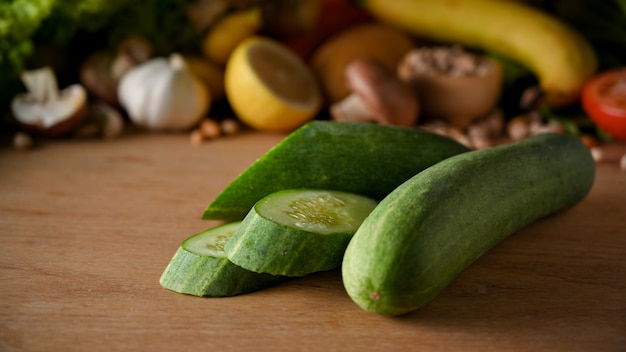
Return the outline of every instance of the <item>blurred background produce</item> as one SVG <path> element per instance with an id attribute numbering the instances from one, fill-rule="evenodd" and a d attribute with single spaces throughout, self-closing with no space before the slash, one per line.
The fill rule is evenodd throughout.
<path id="1" fill-rule="evenodd" d="M 401 16 L 392 13 L 392 6 L 414 7 L 410 0 L 388 3 L 378 0 L 152 0 L 139 2 L 124 0 L 10 0 L 0 3 L 0 111 L 3 142 L 15 138 L 20 146 L 37 145 L 24 142 L 25 138 L 47 141 L 51 138 L 120 136 L 125 128 L 142 131 L 189 133 L 195 146 L 216 137 L 230 135 L 245 128 L 262 131 L 288 131 L 311 119 L 331 119 L 331 106 L 350 95 L 344 72 L 349 63 L 360 58 L 375 60 L 402 77 L 399 66 L 413 51 L 436 48 L 461 49 L 497 61 L 502 73 L 497 101 L 481 115 L 460 126 L 429 116 L 430 97 L 416 93 L 417 109 L 414 125 L 446 134 L 476 148 L 492 145 L 500 138 L 513 138 L 548 131 L 571 133 L 585 139 L 590 146 L 623 138 L 626 122 L 618 118 L 606 124 L 588 116 L 595 114 L 581 104 L 582 83 L 550 82 L 572 87 L 573 98 L 565 104 L 548 104 L 544 73 L 538 71 L 536 65 L 545 66 L 550 55 L 570 43 L 570 39 L 537 53 L 533 37 L 523 39 L 531 52 L 504 51 L 497 42 L 477 43 L 465 40 L 467 32 L 483 30 L 472 16 L 459 16 L 461 31 L 445 36 L 432 35 L 422 27 L 406 27 L 404 17 L 412 21 L 417 14 L 408 10 Z M 578 78 L 586 81 L 610 69 L 626 67 L 626 0 L 587 1 L 583 0 L 508 0 L 495 3 L 522 4 L 532 15 L 517 19 L 525 28 L 505 28 L 506 35 L 543 32 L 532 26 L 537 11 L 549 21 L 567 26 L 589 46 L 594 59 L 587 59 L 586 48 L 570 54 L 571 71 L 582 61 Z M 284 114 L 284 120 L 267 123 L 270 112 L 241 116 L 231 107 L 225 73 L 233 53 L 240 44 L 250 37 L 272 39 L 282 49 L 290 51 L 289 57 L 304 64 L 297 75 L 288 74 L 272 56 L 248 48 L 249 64 L 232 64 L 250 67 L 262 84 L 244 94 L 237 88 L 231 88 L 231 101 L 254 101 L 272 93 L 283 111 L 297 110 L 298 101 L 316 101 L 320 98 L 296 99 L 286 96 L 288 91 L 301 91 L 302 80 L 291 76 L 314 76 L 318 84 L 311 83 L 311 95 L 320 94 L 322 101 L 311 105 L 305 114 Z M 31 126 L 20 121 L 24 104 L 16 108 L 16 100 L 24 101 L 26 93 L 33 95 L 33 88 L 43 84 L 48 88 L 34 91 L 62 91 L 67 87 L 81 86 L 89 96 L 77 122 L 43 132 L 41 116 L 28 117 Z M 624 84 L 618 79 L 615 89 L 605 92 L 612 98 L 601 102 L 624 110 Z M 32 72 L 43 69 L 51 73 L 55 86 L 32 79 Z M 491 4 L 482 0 L 464 0 L 470 8 L 490 8 Z M 493 34 L 501 25 L 487 12 L 481 20 L 487 21 Z M 465 63 L 454 59 L 454 65 L 446 75 L 455 77 Z M 141 100 L 152 93 L 165 97 L 154 104 Z M 108 121 L 117 127 L 115 133 L 105 132 Z M 441 18 L 449 15 L 430 13 L 422 16 Z M 547 37 L 558 35 L 546 32 Z M 229 86 L 243 87 L 243 83 Z"/>

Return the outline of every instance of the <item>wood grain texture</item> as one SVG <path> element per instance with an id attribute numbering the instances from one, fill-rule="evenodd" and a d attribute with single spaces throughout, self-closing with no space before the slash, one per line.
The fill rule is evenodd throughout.
<path id="1" fill-rule="evenodd" d="M 349 298 L 342 287 L 340 271 L 324 272 L 292 280 L 267 290 L 232 298 L 203 298 L 181 295 L 162 288 L 157 281 L 182 239 L 217 223 L 200 220 L 200 214 L 215 195 L 245 168 L 284 136 L 248 133 L 193 148 L 185 136 L 160 134 L 126 136 L 116 141 L 59 141 L 29 152 L 19 152 L 6 148 L 0 150 L 0 351 L 317 351 L 419 350 L 432 351 L 626 351 L 626 175 L 614 164 L 599 165 L 596 183 L 590 195 L 576 207 L 537 222 L 516 233 L 476 261 L 433 301 L 416 312 L 395 319 L 361 311 Z"/>

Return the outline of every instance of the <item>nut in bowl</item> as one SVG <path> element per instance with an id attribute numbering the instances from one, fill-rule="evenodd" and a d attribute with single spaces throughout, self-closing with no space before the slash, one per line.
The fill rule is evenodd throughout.
<path id="1" fill-rule="evenodd" d="M 503 76 L 500 64 L 487 56 L 471 53 L 457 46 L 445 47 L 426 47 L 415 49 L 405 55 L 398 67 L 398 76 L 403 80 L 411 84 L 419 98 L 421 113 L 425 118 L 442 119 L 459 128 L 466 128 L 473 120 L 486 116 L 495 108 L 501 93 Z"/>

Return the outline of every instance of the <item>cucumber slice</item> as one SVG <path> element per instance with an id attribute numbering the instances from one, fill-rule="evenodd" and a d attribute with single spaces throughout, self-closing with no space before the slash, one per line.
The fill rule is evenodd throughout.
<path id="1" fill-rule="evenodd" d="M 467 147 L 449 138 L 415 128 L 374 124 L 327 121 L 314 120 L 308 123 L 293 132 L 250 166 L 217 195 L 202 214 L 202 218 L 233 221 L 243 219 L 256 202 L 267 195 L 281 190 L 303 188 L 336 190 L 360 194 L 377 200 L 381 199 L 403 182 L 428 167 L 451 156 L 469 151 Z"/>
<path id="2" fill-rule="evenodd" d="M 180 293 L 198 296 L 211 296 L 215 297 L 230 296 L 253 292 L 268 287 L 285 279 L 284 277 L 267 274 L 260 274 L 246 270 L 232 263 L 227 259 L 223 249 L 224 245 L 242 222 L 238 221 L 221 225 L 207 230 L 187 238 L 180 246 L 161 276 L 160 283 L 164 288 Z"/>
<path id="3" fill-rule="evenodd" d="M 368 197 L 341 191 L 310 189 L 292 189 L 275 192 L 261 199 L 245 217 L 224 248 L 229 260 L 242 267 L 255 272 L 286 276 L 303 276 L 314 272 L 330 270 L 339 266 L 348 243 L 362 222 L 377 205 L 376 201 Z"/>

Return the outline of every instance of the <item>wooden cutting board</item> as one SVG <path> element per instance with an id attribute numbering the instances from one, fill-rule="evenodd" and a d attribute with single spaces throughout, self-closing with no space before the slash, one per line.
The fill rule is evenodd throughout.
<path id="1" fill-rule="evenodd" d="M 433 301 L 419 310 L 400 318 L 381 317 L 359 309 L 343 290 L 340 271 L 330 271 L 288 281 L 276 287 L 251 294 L 228 298 L 203 298 L 181 295 L 162 288 L 157 279 L 184 238 L 218 223 L 199 220 L 201 213 L 214 196 L 245 168 L 285 136 L 278 134 L 247 133 L 192 147 L 186 135 L 132 134 L 115 141 L 57 141 L 28 152 L 0 149 L 0 351 L 370 351 L 626 351 L 626 174 L 615 164 L 599 164 L 596 183 L 590 195 L 576 207 L 537 222 L 516 233 L 476 261 Z"/>

